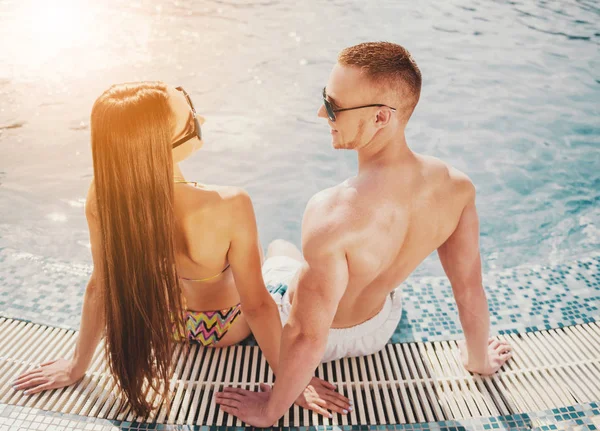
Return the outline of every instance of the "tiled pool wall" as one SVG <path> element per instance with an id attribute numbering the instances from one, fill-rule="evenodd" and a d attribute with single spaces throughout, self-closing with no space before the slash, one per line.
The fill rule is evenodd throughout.
<path id="1" fill-rule="evenodd" d="M 493 334 L 518 333 L 549 329 L 572 325 L 597 321 L 600 317 L 600 253 L 587 258 L 554 266 L 519 268 L 484 275 L 483 282 L 487 295 L 490 312 L 491 330 Z M 408 280 L 403 287 L 404 314 L 398 328 L 391 341 L 395 343 L 411 341 L 438 341 L 461 338 L 462 334 L 456 306 L 449 281 L 444 277 L 429 277 L 416 280 Z"/>
<path id="2" fill-rule="evenodd" d="M 290 427 L 272 428 L 284 431 L 357 431 L 361 430 L 428 431 L 454 431 L 467 430 L 471 431 L 504 430 L 560 430 L 579 431 L 600 429 L 600 408 L 598 402 L 584 404 L 539 412 L 463 420 L 456 420 L 432 423 L 409 424 L 405 425 L 351 426 Z M 0 431 L 36 430 L 43 431 L 62 431 L 81 430 L 104 431 L 134 431 L 138 430 L 187 431 L 240 431 L 250 429 L 241 427 L 147 424 L 143 423 L 110 421 L 101 419 L 49 412 L 35 409 L 0 404 Z"/>
<path id="3" fill-rule="evenodd" d="M 518 268 L 484 275 L 484 283 L 489 303 L 492 334 L 541 330 L 596 321 L 600 319 L 600 252 L 592 256 L 567 263 L 543 267 Z M 75 266 L 60 262 L 42 260 L 33 256 L 2 248 L 0 252 L 0 315 L 32 321 L 38 323 L 73 329 L 79 329 L 83 293 L 92 268 L 84 265 Z M 428 341 L 438 341 L 461 338 L 462 333 L 450 284 L 445 277 L 426 277 L 407 280 L 402 286 L 403 316 L 391 342 Z"/>
<path id="4" fill-rule="evenodd" d="M 596 321 L 600 320 L 600 252 L 586 258 L 567 263 L 542 267 L 519 268 L 485 275 L 484 281 L 491 313 L 492 334 L 528 332 Z M 91 268 L 85 265 L 75 266 L 59 262 L 44 260 L 3 248 L 0 252 L 0 315 L 68 329 L 78 329 L 84 290 Z M 445 277 L 428 277 L 405 281 L 402 291 L 404 306 L 402 319 L 391 342 L 438 341 L 460 338 L 462 333 L 450 284 Z M 411 430 L 415 431 L 470 430 L 600 430 L 600 411 L 597 403 L 588 403 L 554 410 L 506 416 L 420 424 L 369 426 L 290 427 L 285 429 L 291 431 L 326 430 Z M 0 404 L 0 431 L 35 430 L 47 431 L 78 430 L 207 430 L 226 431 L 248 428 L 195 426 L 182 426 L 111 421 Z"/>

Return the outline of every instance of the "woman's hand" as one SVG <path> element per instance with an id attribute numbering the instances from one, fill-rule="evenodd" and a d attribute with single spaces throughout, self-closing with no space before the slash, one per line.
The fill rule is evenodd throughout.
<path id="1" fill-rule="evenodd" d="M 354 409 L 349 399 L 336 391 L 335 385 L 314 376 L 304 391 L 295 402 L 296 405 L 305 409 L 313 411 L 325 417 L 332 418 L 332 414 L 329 410 L 345 415 Z M 270 385 L 265 384 L 261 384 L 260 388 L 262 392 L 270 392 L 272 389 Z"/>
<path id="2" fill-rule="evenodd" d="M 24 390 L 24 395 L 31 395 L 42 391 L 60 388 L 71 385 L 79 380 L 86 372 L 75 372 L 73 361 L 65 359 L 58 359 L 41 364 L 34 368 L 20 375 L 13 383 L 14 390 Z"/>
<path id="3" fill-rule="evenodd" d="M 489 338 L 487 356 L 485 363 L 481 364 L 473 364 L 469 363 L 467 346 L 465 341 L 459 341 L 458 345 L 460 350 L 462 363 L 467 370 L 471 372 L 483 375 L 492 375 L 512 357 L 512 348 L 508 342 L 503 340 L 497 340 L 494 338 Z"/>
<path id="4" fill-rule="evenodd" d="M 333 418 L 329 410 L 345 415 L 353 409 L 349 399 L 336 391 L 335 385 L 314 376 L 304 391 L 295 402 L 295 404 L 306 409 L 309 409 L 317 413 L 326 417 Z"/>

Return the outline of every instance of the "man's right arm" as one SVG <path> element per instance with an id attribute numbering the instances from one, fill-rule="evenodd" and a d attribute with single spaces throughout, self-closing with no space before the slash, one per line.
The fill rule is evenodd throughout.
<path id="1" fill-rule="evenodd" d="M 488 306 L 485 292 L 482 283 L 481 261 L 479 247 L 479 222 L 475 204 L 475 194 L 473 189 L 468 203 L 463 210 L 457 226 L 453 233 L 438 250 L 440 260 L 451 284 L 458 309 L 460 319 L 466 341 L 467 356 L 463 356 L 466 368 L 470 371 L 482 374 L 493 374 L 510 356 L 510 346 L 505 343 L 500 343 L 489 338 L 490 323 Z"/>

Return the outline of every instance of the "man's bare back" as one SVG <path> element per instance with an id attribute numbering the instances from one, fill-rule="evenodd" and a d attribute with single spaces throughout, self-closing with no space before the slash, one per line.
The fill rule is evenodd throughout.
<path id="1" fill-rule="evenodd" d="M 446 242 L 455 229 L 466 205 L 474 199 L 475 193 L 473 185 L 467 176 L 436 158 L 413 154 L 408 160 L 388 165 L 350 179 L 332 188 L 321 191 L 311 199 L 306 209 L 303 224 L 303 237 L 309 237 L 328 225 L 341 225 L 345 228 L 339 233 L 350 239 L 346 248 L 349 278 L 347 286 L 337 308 L 332 327 L 341 328 L 357 325 L 375 316 L 382 308 L 387 295 L 404 281 L 424 259 Z M 290 284 L 290 300 L 292 304 L 297 277 Z"/>

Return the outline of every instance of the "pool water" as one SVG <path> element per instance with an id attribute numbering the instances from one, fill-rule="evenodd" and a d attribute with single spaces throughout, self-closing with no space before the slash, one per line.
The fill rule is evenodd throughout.
<path id="1" fill-rule="evenodd" d="M 204 149 L 182 165 L 187 178 L 202 182 L 235 185 L 247 188 L 254 202 L 263 246 L 278 237 L 300 244 L 300 222 L 306 202 L 315 193 L 356 173 L 356 154 L 331 149 L 328 126 L 316 116 L 321 90 L 341 48 L 364 41 L 389 40 L 408 47 L 424 76 L 421 100 L 407 130 L 408 143 L 415 151 L 440 157 L 468 174 L 477 186 L 483 263 L 485 272 L 543 264 L 553 264 L 586 256 L 599 249 L 600 239 L 600 74 L 600 10 L 594 1 L 486 2 L 471 0 L 405 2 L 307 1 L 290 3 L 276 0 L 135 1 L 125 5 L 115 0 L 57 1 L 50 7 L 35 1 L 0 2 L 0 39 L 3 45 L 0 60 L 0 273 L 23 280 L 23 289 L 45 282 L 75 284 L 81 292 L 90 271 L 89 241 L 83 206 L 92 171 L 89 137 L 89 115 L 94 99 L 112 83 L 156 78 L 188 89 L 201 113 L 207 117 Z M 435 276 L 443 273 L 435 255 L 418 268 L 415 276 Z"/>

